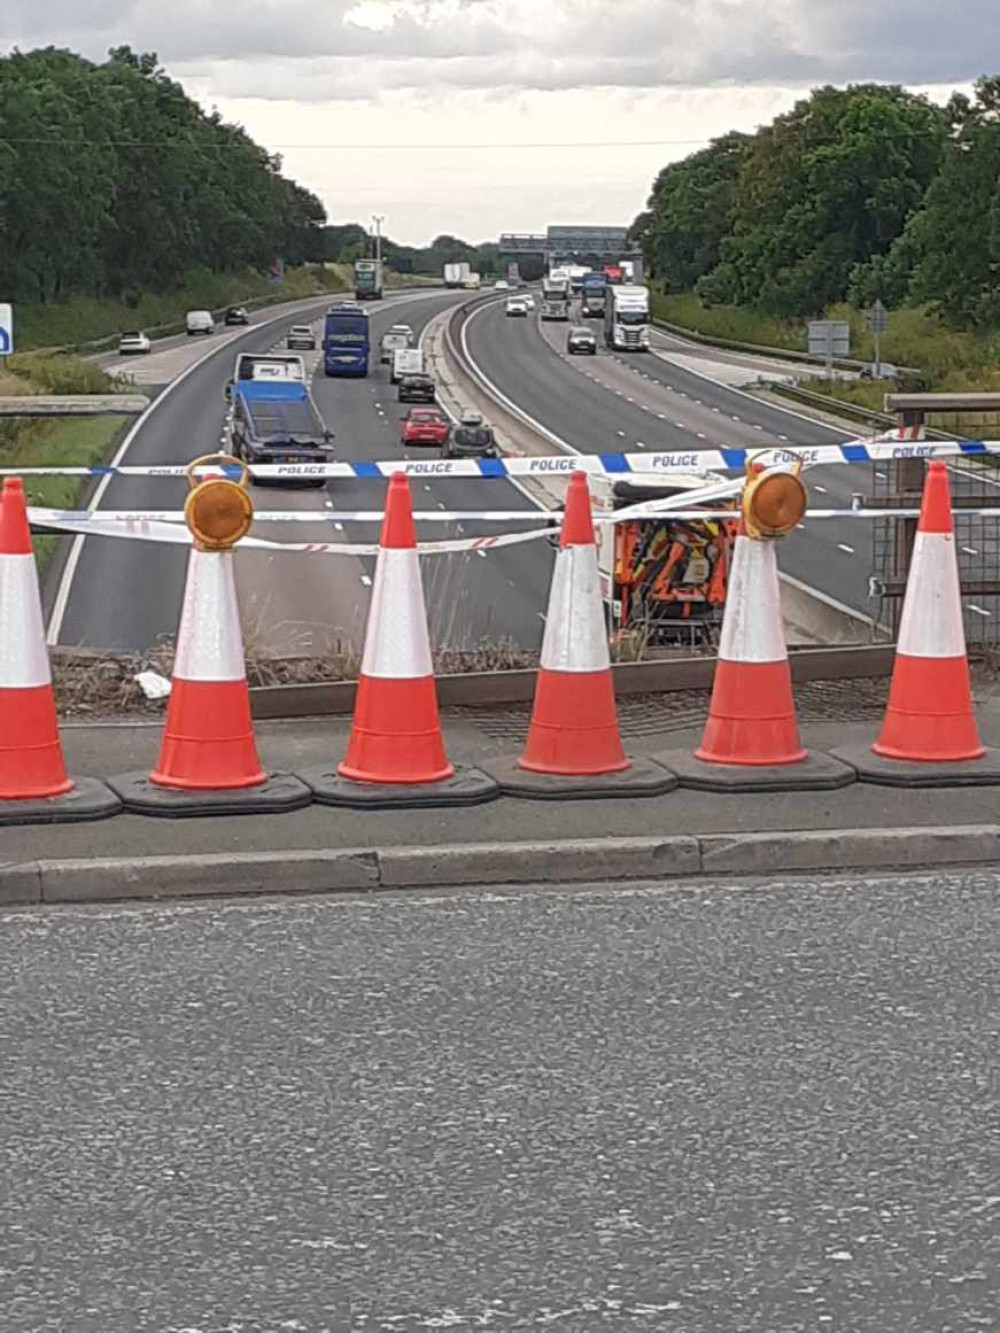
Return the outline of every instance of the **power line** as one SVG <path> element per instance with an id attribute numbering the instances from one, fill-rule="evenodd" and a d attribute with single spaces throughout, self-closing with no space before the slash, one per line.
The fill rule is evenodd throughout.
<path id="1" fill-rule="evenodd" d="M 467 143 L 312 143 L 261 145 L 250 143 L 202 143 L 190 140 L 134 141 L 103 139 L 31 138 L 5 136 L 0 132 L 0 143 L 30 146 L 123 148 L 150 149 L 215 149 L 223 151 L 239 148 L 255 151 L 401 151 L 411 152 L 436 151 L 546 150 L 667 147 L 676 146 L 697 146 L 709 143 L 708 138 L 601 141 L 559 141 Z"/>

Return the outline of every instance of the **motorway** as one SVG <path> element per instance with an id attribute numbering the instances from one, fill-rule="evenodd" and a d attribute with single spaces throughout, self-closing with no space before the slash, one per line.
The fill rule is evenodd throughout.
<path id="1" fill-rule="evenodd" d="M 724 386 L 666 359 L 685 344 L 654 334 L 655 353 L 629 359 L 602 350 L 597 358 L 569 358 L 562 352 L 566 325 L 506 319 L 502 299 L 476 308 L 464 327 L 468 351 L 485 376 L 533 417 L 583 453 L 617 449 L 689 449 L 692 454 L 722 445 L 762 447 L 840 441 L 843 433 Z M 50 642 L 142 652 L 177 632 L 186 556 L 182 548 L 95 538 L 74 540 L 50 618 Z M 262 652 L 301 655 L 360 650 L 373 571 L 371 559 L 244 552 L 237 559 L 238 583 L 247 643 Z M 208 349 L 177 338 L 144 363 L 126 363 L 145 382 L 172 380 L 130 438 L 122 463 L 149 465 L 184 461 L 221 447 L 226 409 L 223 393 L 236 349 L 265 351 L 281 345 L 289 324 L 311 318 L 318 332 L 326 300 L 304 313 L 300 307 L 229 337 L 224 346 Z M 432 642 L 438 647 L 469 650 L 502 640 L 530 650 L 540 643 L 552 558 L 546 542 L 493 552 L 427 557 L 424 568 Z M 315 403 L 335 438 L 336 457 L 346 460 L 437 457 L 427 451 L 403 450 L 399 441 L 400 408 L 386 368 L 377 364 L 366 380 L 313 378 Z M 871 533 L 867 524 L 809 521 L 780 548 L 782 568 L 839 603 L 867 615 Z M 418 510 L 531 510 L 537 505 L 520 487 L 504 480 L 413 478 L 414 498 Z M 322 490 L 257 486 L 253 496 L 259 512 L 272 508 L 317 511 L 378 511 L 384 502 L 384 480 L 358 478 L 332 481 Z M 132 510 L 180 508 L 187 487 L 169 479 L 116 478 L 100 488 L 99 503 L 104 508 Z M 419 334 L 432 318 L 468 296 L 441 292 L 395 295 L 371 309 L 374 342 L 389 324 L 404 318 Z M 275 540 L 372 542 L 377 526 L 329 519 L 310 524 L 255 525 L 255 533 Z M 849 506 L 852 491 L 865 489 L 870 479 L 860 468 L 812 468 L 808 483 L 820 503 Z M 424 539 L 480 535 L 497 531 L 496 524 L 421 524 Z"/>
<path id="2" fill-rule="evenodd" d="M 597 1330 L 908 1333 L 995 1327 L 996 1123 L 998 876 L 986 872 L 651 885 L 463 891 L 270 902 L 26 909 L 4 913 L 0 996 L 4 1075 L 3 1333 L 415 1333 L 426 1329 Z"/>
<path id="3" fill-rule="evenodd" d="M 92 538 L 83 543 L 79 561 L 63 584 L 64 612 L 50 628 L 50 639 L 61 643 L 140 652 L 177 632 L 186 557 L 182 549 L 158 545 Z M 238 556 L 238 581 L 247 642 L 264 650 L 306 654 L 361 647 L 373 562 L 363 559 L 275 555 L 244 551 Z M 511 640 L 530 649 L 540 642 L 551 558 L 546 542 L 491 553 L 437 556 L 424 562 L 432 642 L 443 647 L 473 649 L 485 641 Z M 266 351 L 281 340 L 290 324 L 310 318 L 301 310 L 230 340 L 223 349 L 190 367 L 138 426 L 123 462 L 135 465 L 185 461 L 220 447 L 226 408 L 223 393 L 236 350 Z M 404 457 L 397 428 L 402 413 L 384 367 L 377 365 L 367 379 L 327 379 L 320 370 L 312 383 L 318 409 L 335 436 L 336 457 L 350 461 Z M 536 509 L 528 495 L 501 478 L 483 483 L 470 479 L 414 481 L 414 499 L 417 510 Z M 256 486 L 253 498 L 258 509 L 379 510 L 385 501 L 383 480 L 332 480 L 324 490 Z M 115 509 L 180 508 L 186 489 L 182 482 L 116 477 L 101 494 L 101 507 Z M 419 333 L 436 313 L 466 297 L 457 293 L 393 296 L 371 308 L 374 342 L 390 324 L 404 319 Z M 378 528 L 370 523 L 336 526 L 332 523 L 255 526 L 255 534 L 284 541 L 373 541 Z M 464 524 L 461 533 L 448 523 L 423 524 L 423 538 L 494 533 L 497 525 Z M 318 330 L 326 300 L 311 312 Z M 427 451 L 410 450 L 411 458 L 428 457 Z"/>
<path id="4" fill-rule="evenodd" d="M 684 349 L 685 356 L 705 350 L 653 333 L 654 354 L 628 357 L 608 352 L 601 343 L 598 357 L 568 357 L 564 351 L 567 324 L 506 318 L 502 301 L 482 306 L 466 323 L 466 342 L 470 355 L 494 385 L 537 420 L 580 452 L 650 449 L 699 451 L 723 446 L 760 448 L 844 442 L 846 433 L 717 383 L 663 359 L 672 350 Z M 863 615 L 871 615 L 867 584 L 871 568 L 871 531 L 866 525 L 807 520 L 803 528 L 779 547 L 782 569 Z M 871 483 L 867 469 L 843 467 L 812 468 L 806 476 L 815 502 L 832 507 L 850 507 L 852 492 L 866 492 Z M 761 359 L 741 357 L 740 362 L 754 367 Z M 600 323 L 591 324 L 600 337 Z"/>

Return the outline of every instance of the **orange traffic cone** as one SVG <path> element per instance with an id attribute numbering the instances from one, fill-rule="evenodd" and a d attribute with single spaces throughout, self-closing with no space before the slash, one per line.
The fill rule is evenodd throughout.
<path id="1" fill-rule="evenodd" d="M 446 755 L 440 722 L 409 484 L 404 473 L 394 473 L 388 485 L 355 708 L 346 756 L 335 772 L 325 767 L 303 773 L 317 800 L 324 804 L 366 807 L 474 804 L 498 795 L 497 784 L 477 769 L 451 765 Z"/>
<path id="2" fill-rule="evenodd" d="M 682 786 L 719 791 L 833 789 L 848 785 L 857 778 L 854 769 L 823 754 L 808 754 L 799 737 L 782 621 L 775 541 L 749 538 L 741 518 L 734 545 L 719 650 L 708 717 L 700 746 L 693 752 L 669 752 L 656 757 L 679 776 Z"/>
<path id="3" fill-rule="evenodd" d="M 446 757 L 440 723 L 409 487 L 405 474 L 397 473 L 390 477 L 369 615 L 355 711 L 347 753 L 337 772 L 354 782 L 416 784 L 433 783 L 452 776 L 454 770 Z"/>
<path id="4" fill-rule="evenodd" d="M 554 564 L 532 715 L 523 755 L 490 761 L 486 766 L 508 794 L 531 798 L 602 797 L 661 794 L 677 786 L 675 777 L 660 765 L 644 758 L 632 760 L 625 755 L 619 730 L 588 484 L 584 472 L 574 472 L 569 479 L 559 547 Z"/>
<path id="5" fill-rule="evenodd" d="M 74 822 L 107 817 L 121 810 L 121 802 L 103 783 L 88 777 L 72 779 L 67 774 L 60 741 L 25 494 L 20 478 L 6 478 L 0 498 L 0 646 L 0 824 L 24 824 Z"/>
<path id="6" fill-rule="evenodd" d="M 234 574 L 235 550 L 204 550 L 194 547 L 190 553 L 168 707 L 159 756 L 152 772 L 127 774 L 109 780 L 129 810 L 169 817 L 209 814 L 275 813 L 307 806 L 313 797 L 307 785 L 288 774 L 267 774 L 258 757 L 253 729 Z"/>
<path id="7" fill-rule="evenodd" d="M 601 775 L 622 771 L 629 767 L 619 732 L 600 583 L 588 485 L 584 472 L 574 472 L 569 480 L 559 547 L 552 580 L 532 717 L 519 767 L 533 772 L 561 776 Z"/>
<path id="8" fill-rule="evenodd" d="M 977 759 L 985 754 L 973 713 L 948 475 L 945 463 L 936 460 L 929 465 L 904 601 L 888 707 L 878 741 L 872 747 L 875 754 L 885 758 L 923 763 L 953 763 Z"/>
<path id="9" fill-rule="evenodd" d="M 253 731 L 234 576 L 233 551 L 205 551 L 194 548 L 190 554 L 168 709 L 159 758 L 149 780 L 162 787 L 208 791 L 231 790 L 257 786 L 268 780 L 258 758 Z"/>
<path id="10" fill-rule="evenodd" d="M 771 766 L 799 763 L 808 756 L 799 738 L 781 615 L 775 544 L 748 538 L 741 522 L 736 539 L 709 716 L 696 758 L 707 763 Z"/>
<path id="11" fill-rule="evenodd" d="M 37 575 L 22 483 L 17 477 L 4 480 L 0 513 L 0 604 L 4 629 L 0 650 L 0 800 L 14 800 L 53 797 L 67 793 L 74 787 L 64 765 L 44 633 Z"/>

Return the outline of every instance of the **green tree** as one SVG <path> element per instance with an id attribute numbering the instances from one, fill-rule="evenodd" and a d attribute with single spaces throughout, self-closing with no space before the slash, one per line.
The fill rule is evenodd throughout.
<path id="1" fill-rule="evenodd" d="M 860 85 L 845 89 L 823 88 L 758 133 L 740 154 L 731 215 L 731 233 L 721 242 L 719 265 L 698 283 L 698 292 L 708 299 L 750 305 L 787 318 L 821 312 L 829 302 L 843 300 L 855 265 L 887 253 L 926 194 L 942 159 L 947 127 L 946 115 L 926 99 L 896 87 Z"/>
<path id="2" fill-rule="evenodd" d="M 662 278 L 671 289 L 688 290 L 719 263 L 721 243 L 732 230 L 735 193 L 741 167 L 751 139 L 734 132 L 714 141 L 711 146 L 663 169 L 654 184 L 647 210 L 632 225 L 629 237 L 640 244 L 651 276 Z"/>

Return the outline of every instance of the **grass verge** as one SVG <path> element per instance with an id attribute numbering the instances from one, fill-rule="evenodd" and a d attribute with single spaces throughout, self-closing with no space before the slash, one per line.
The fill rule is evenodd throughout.
<path id="1" fill-rule="evenodd" d="M 181 288 L 165 294 L 139 293 L 120 301 L 81 298 L 44 305 L 19 305 L 16 312 L 18 346 L 25 351 L 40 348 L 72 347 L 107 338 L 131 329 L 156 330 L 178 324 L 188 310 L 205 308 L 214 310 L 230 304 L 252 301 L 259 304 L 291 301 L 346 290 L 348 284 L 339 269 L 310 266 L 287 270 L 283 282 L 277 285 L 257 272 L 230 275 L 201 272 L 191 273 Z"/>
<path id="2" fill-rule="evenodd" d="M 4 468 L 60 466 L 91 466 L 104 461 L 126 425 L 127 418 L 81 417 L 50 420 L 16 418 L 0 421 L 0 463 Z M 26 397 L 41 393 L 52 394 L 106 393 L 117 389 L 109 377 L 94 365 L 74 356 L 49 356 L 11 357 L 7 371 L 0 378 L 0 394 Z M 55 508 L 74 508 L 87 482 L 85 477 L 25 477 L 25 488 L 30 505 Z M 60 537 L 39 535 L 33 539 L 40 569 L 50 560 Z"/>

